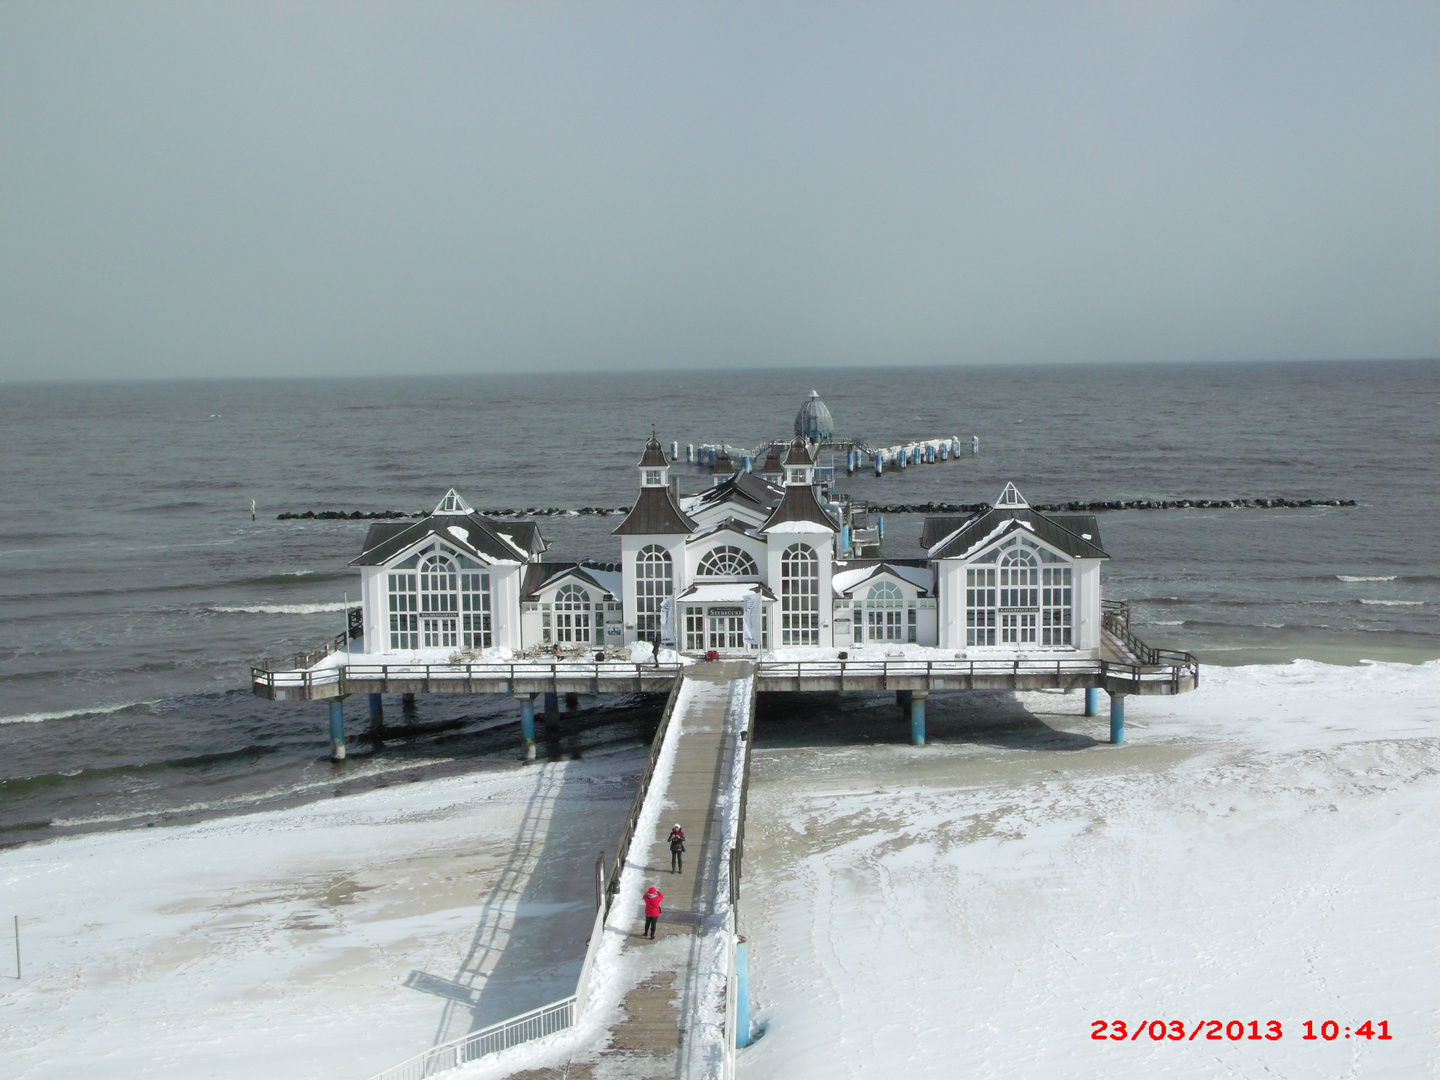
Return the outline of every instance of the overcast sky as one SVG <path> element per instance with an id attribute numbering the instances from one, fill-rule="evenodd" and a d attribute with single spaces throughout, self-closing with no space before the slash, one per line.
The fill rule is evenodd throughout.
<path id="1" fill-rule="evenodd" d="M 1433 357 L 1440 351 L 1440 7 L 1433 3 L 579 4 L 11 3 L 0 6 L 0 379 L 96 378 L 797 365 Z"/>

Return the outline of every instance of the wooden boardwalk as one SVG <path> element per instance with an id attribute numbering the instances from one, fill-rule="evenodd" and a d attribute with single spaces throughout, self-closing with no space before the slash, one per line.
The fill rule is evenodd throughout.
<path id="1" fill-rule="evenodd" d="M 628 864 L 642 874 L 641 890 L 653 883 L 665 895 L 655 941 L 643 937 L 643 908 L 612 913 L 610 926 L 625 928 L 622 962 L 646 973 L 623 996 L 623 1017 L 610 1028 L 608 1045 L 600 1049 L 593 1062 L 573 1061 L 568 1074 L 657 1078 L 721 1076 L 726 1048 L 725 1016 L 728 969 L 716 973 L 716 956 L 730 956 L 728 859 L 731 840 L 724 822 L 737 753 L 743 753 L 741 733 L 750 723 L 750 664 L 712 663 L 688 668 L 684 677 L 693 684 L 685 708 L 670 721 L 680 726 L 674 762 L 662 790 L 653 787 L 647 799 L 659 799 L 660 813 L 650 835 L 634 838 Z M 682 873 L 671 874 L 667 838 L 672 824 L 683 825 L 688 840 Z"/>

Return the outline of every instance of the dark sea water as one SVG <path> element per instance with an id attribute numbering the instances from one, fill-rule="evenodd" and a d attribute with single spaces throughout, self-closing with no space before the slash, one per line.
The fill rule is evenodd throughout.
<path id="1" fill-rule="evenodd" d="M 1440 656 L 1440 364 L 1419 362 L 730 372 L 687 374 L 0 386 L 0 844 L 266 807 L 501 761 L 514 752 L 513 707 L 507 698 L 421 700 L 417 720 L 447 728 L 372 750 L 358 739 L 365 719 L 353 708 L 352 758 L 339 767 L 326 760 L 323 704 L 270 704 L 249 695 L 248 661 L 311 646 L 340 631 L 344 596 L 358 597 L 358 578 L 346 565 L 358 553 L 365 522 L 277 522 L 279 511 L 430 508 L 452 484 L 477 507 L 628 505 L 637 484 L 633 466 L 652 424 L 664 441 L 756 443 L 788 434 L 795 410 L 813 387 L 832 408 L 838 433 L 884 446 L 912 438 L 979 435 L 982 452 L 949 463 L 842 481 L 855 495 L 882 502 L 989 501 L 1011 479 L 1031 501 L 1233 497 L 1356 498 L 1358 508 L 1117 512 L 1100 515 L 1107 597 L 1131 599 L 1142 638 L 1197 653 L 1204 663 L 1420 661 Z M 616 558 L 615 518 L 560 517 L 541 521 L 554 558 Z M 592 701 L 580 748 L 643 739 L 653 705 Z M 917 555 L 920 518 L 887 519 L 885 554 Z M 681 473 L 686 488 L 709 485 L 699 469 Z"/>

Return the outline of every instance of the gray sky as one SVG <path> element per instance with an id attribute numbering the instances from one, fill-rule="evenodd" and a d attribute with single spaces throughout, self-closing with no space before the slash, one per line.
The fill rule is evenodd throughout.
<path id="1" fill-rule="evenodd" d="M 1436 356 L 1440 349 L 1440 11 L 1434 3 L 1245 3 L 1017 4 L 5 4 L 0 7 L 0 379 L 276 375 L 664 367 Z"/>

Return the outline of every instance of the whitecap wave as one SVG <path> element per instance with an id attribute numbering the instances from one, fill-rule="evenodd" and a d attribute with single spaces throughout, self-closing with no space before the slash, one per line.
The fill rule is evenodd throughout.
<path id="1" fill-rule="evenodd" d="M 320 603 L 228 605 L 211 605 L 209 610 L 218 613 L 273 614 L 314 614 L 336 612 L 343 612 L 348 606 L 343 602 L 324 602 Z"/>
<path id="2" fill-rule="evenodd" d="M 1377 599 L 1362 598 L 1358 601 L 1363 605 L 1384 606 L 1422 606 L 1425 601 L 1416 600 Z"/>
<path id="3" fill-rule="evenodd" d="M 1380 582 L 1393 581 L 1397 580 L 1398 575 L 1381 575 L 1373 576 L 1336 574 L 1336 579 L 1342 582 L 1352 583 L 1371 582 Z"/>
<path id="4" fill-rule="evenodd" d="M 50 712 L 40 712 L 7 716 L 0 716 L 0 725 L 23 723 L 39 723 L 53 720 L 74 719 L 109 715 L 126 709 L 154 704 L 150 702 L 128 702 L 113 705 L 82 708 Z"/>

